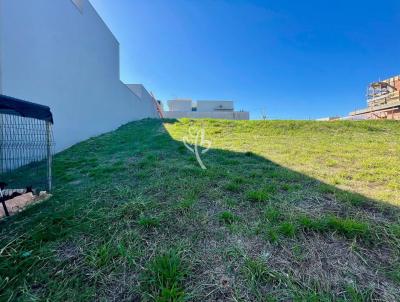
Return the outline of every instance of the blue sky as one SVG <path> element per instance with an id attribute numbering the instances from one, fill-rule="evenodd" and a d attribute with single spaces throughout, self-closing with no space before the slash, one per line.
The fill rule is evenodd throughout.
<path id="1" fill-rule="evenodd" d="M 291 0 L 267 1 L 214 0 L 90 0 L 119 41 L 121 53 L 121 78 L 124 82 L 142 83 L 160 99 L 164 101 L 173 98 L 212 99 L 234 99 L 236 109 L 250 110 L 252 119 L 260 118 L 261 110 L 265 109 L 269 118 L 288 119 L 305 119 L 345 114 L 357 108 L 364 108 L 366 87 L 369 82 L 400 74 L 400 0 L 388 0 L 383 2 L 366 0 L 313 0 L 295 1 Z"/>

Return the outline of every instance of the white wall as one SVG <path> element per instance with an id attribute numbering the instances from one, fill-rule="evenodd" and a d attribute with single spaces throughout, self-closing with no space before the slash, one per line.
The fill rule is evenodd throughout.
<path id="1" fill-rule="evenodd" d="M 159 117 L 159 113 L 157 111 L 155 101 L 156 103 L 156 101 L 147 89 L 141 84 L 127 84 L 128 88 L 135 94 L 139 97 L 141 106 L 141 108 L 152 115 Z"/>
<path id="2" fill-rule="evenodd" d="M 81 12 L 71 0 L 0 0 L 0 93 L 50 106 L 54 117 L 54 132 L 56 143 L 56 149 L 60 150 L 86 138 L 114 129 L 122 124 L 132 120 L 148 117 L 158 117 L 154 108 L 147 100 L 142 100 L 119 80 L 119 44 L 92 6 L 87 0 L 79 0 L 82 6 Z"/>
<path id="3" fill-rule="evenodd" d="M 176 100 L 168 100 L 168 107 L 170 111 L 191 111 L 192 109 L 193 103 L 191 99 L 180 99 Z"/>
<path id="4" fill-rule="evenodd" d="M 197 101 L 197 111 L 202 112 L 208 112 L 218 110 L 229 110 L 233 111 L 233 101 L 214 101 L 210 100 L 204 101 L 201 100 Z"/>
<path id="5" fill-rule="evenodd" d="M 219 111 L 208 112 L 190 111 L 186 112 L 178 111 L 164 111 L 163 115 L 165 119 L 166 118 L 210 118 L 217 119 L 240 120 L 249 120 L 249 112 L 243 112 L 223 111 L 217 112 Z"/>

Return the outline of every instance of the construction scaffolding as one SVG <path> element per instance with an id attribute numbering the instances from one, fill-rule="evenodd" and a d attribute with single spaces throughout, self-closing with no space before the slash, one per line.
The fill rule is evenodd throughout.
<path id="1" fill-rule="evenodd" d="M 367 101 L 368 107 L 364 109 L 354 111 L 350 113 L 350 116 L 357 117 L 365 119 L 391 119 L 400 120 L 400 76 L 396 76 L 385 80 L 371 83 L 367 89 Z"/>

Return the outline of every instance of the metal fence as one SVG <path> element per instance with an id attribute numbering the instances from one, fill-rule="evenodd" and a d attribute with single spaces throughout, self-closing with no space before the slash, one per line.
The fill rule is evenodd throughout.
<path id="1" fill-rule="evenodd" d="M 12 114 L 0 113 L 0 182 L 7 183 L 7 188 L 14 189 L 22 189 L 31 187 L 37 191 L 46 190 L 51 192 L 52 180 L 52 154 L 53 146 L 52 123 L 48 121 L 29 117 L 25 117 Z"/>

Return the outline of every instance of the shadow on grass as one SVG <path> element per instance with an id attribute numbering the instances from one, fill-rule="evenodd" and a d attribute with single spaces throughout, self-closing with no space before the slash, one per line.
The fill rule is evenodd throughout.
<path id="1" fill-rule="evenodd" d="M 212 265 L 228 266 L 233 261 L 251 271 L 243 274 L 239 268 L 233 276 L 243 284 L 230 284 L 231 289 L 236 286 L 240 296 L 255 299 L 275 290 L 275 295 L 284 299 L 348 298 L 352 293 L 361 299 L 370 294 L 368 286 L 374 284 L 371 296 L 384 299 L 392 297 L 397 293 L 394 289 L 398 272 L 390 261 L 397 259 L 400 238 L 399 213 L 397 208 L 371 200 L 359 194 L 342 190 L 281 166 L 252 152 L 240 153 L 225 150 L 211 149 L 201 157 L 208 170 L 200 169 L 194 155 L 179 141 L 172 139 L 160 120 L 143 120 L 125 125 L 116 130 L 78 144 L 56 155 L 54 159 L 54 197 L 49 201 L 30 207 L 21 213 L 0 222 L 1 232 L 0 297 L 10 299 L 33 297 L 48 298 L 52 300 L 88 300 L 105 298 L 132 299 L 137 296 L 170 299 L 175 294 L 181 298 L 190 292 L 199 300 L 207 291 L 198 290 L 198 283 L 207 282 L 196 277 L 207 273 Z M 243 238 L 256 238 L 273 251 L 286 246 L 286 241 L 290 243 L 290 249 L 297 245 L 308 251 L 307 238 L 323 238 L 318 240 L 346 242 L 346 247 L 355 244 L 365 252 L 363 266 L 372 273 L 364 273 L 364 280 L 349 267 L 350 272 L 345 276 L 346 267 L 337 271 L 340 277 L 354 278 L 350 283 L 319 279 L 324 275 L 306 276 L 306 271 L 274 266 L 273 259 L 266 261 L 269 270 L 263 271 L 258 265 L 262 258 L 252 254 L 256 247 L 251 245 L 245 256 L 235 256 L 233 260 L 208 260 L 219 253 L 211 248 L 204 255 L 198 250 L 205 237 L 218 241 L 217 231 L 229 238 L 233 235 Z M 151 270 L 168 275 L 168 259 L 161 255 L 160 261 L 154 261 L 146 271 L 146 265 L 154 255 L 175 245 L 182 240 L 188 245 L 196 264 L 187 259 L 188 267 L 177 279 L 180 284 L 155 283 Z M 146 279 L 140 281 L 141 286 L 136 288 L 138 277 L 120 281 L 117 273 L 129 266 L 139 276 L 145 266 Z M 382 250 L 389 251 L 390 257 L 373 261 L 373 256 Z M 209 299 L 218 298 L 218 294 L 232 297 L 233 291 L 225 293 L 221 286 Z M 187 274 L 194 266 L 197 271 L 192 277 Z M 110 291 L 110 284 L 118 283 L 120 287 Z M 374 277 L 374 270 L 378 268 L 384 272 Z M 96 277 L 87 281 L 84 272 Z M 163 120 L 164 123 L 180 123 L 175 120 Z M 225 251 L 232 242 L 219 248 Z M 158 262 L 164 267 L 154 268 Z"/>

